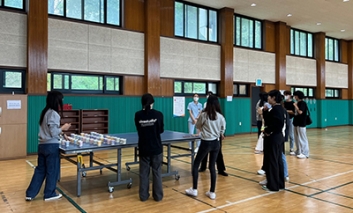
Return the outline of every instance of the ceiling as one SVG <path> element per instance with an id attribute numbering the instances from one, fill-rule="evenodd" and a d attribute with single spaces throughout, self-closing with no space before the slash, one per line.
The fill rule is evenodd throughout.
<path id="1" fill-rule="evenodd" d="M 220 9 L 224 7 L 233 8 L 235 13 L 251 17 L 262 20 L 268 20 L 274 22 L 281 21 L 294 28 L 314 33 L 319 32 L 325 32 L 326 36 L 333 37 L 338 39 L 353 40 L 353 0 L 344 3 L 343 0 L 186 0 L 189 2 L 210 7 L 216 9 Z M 251 6 L 252 2 L 256 4 L 256 6 Z M 293 14 L 289 18 L 287 14 Z M 317 25 L 317 23 L 321 23 L 321 25 Z"/>

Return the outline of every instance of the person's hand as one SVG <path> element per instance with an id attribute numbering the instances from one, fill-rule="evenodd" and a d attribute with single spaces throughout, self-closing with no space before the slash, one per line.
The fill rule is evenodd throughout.
<path id="1" fill-rule="evenodd" d="M 65 130 L 67 130 L 71 127 L 71 123 L 65 123 L 65 124 L 61 126 L 61 130 L 67 131 Z"/>
<path id="2" fill-rule="evenodd" d="M 297 107 L 297 102 L 296 102 L 292 104 L 295 105 L 293 106 Z"/>
<path id="3" fill-rule="evenodd" d="M 221 134 L 221 138 L 223 141 L 225 137 L 224 134 Z"/>

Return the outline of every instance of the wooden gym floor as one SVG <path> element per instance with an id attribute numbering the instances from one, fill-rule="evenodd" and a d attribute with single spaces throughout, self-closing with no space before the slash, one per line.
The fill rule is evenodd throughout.
<path id="1" fill-rule="evenodd" d="M 290 182 L 286 184 L 286 190 L 275 193 L 262 190 L 258 183 L 265 178 L 255 173 L 262 165 L 262 156 L 253 153 L 256 142 L 256 133 L 228 137 L 224 140 L 223 151 L 229 177 L 217 176 L 216 199 L 211 201 L 204 193 L 209 190 L 209 171 L 200 173 L 198 190 L 199 194 L 197 198 L 188 197 L 183 192 L 192 185 L 190 158 L 180 158 L 172 160 L 173 170 L 178 170 L 181 177 L 179 182 L 172 177 L 163 177 L 164 199 L 160 202 L 156 202 L 151 198 L 145 202 L 139 201 L 138 192 L 138 165 L 133 165 L 129 172 L 124 169 L 122 173 L 123 179 L 132 178 L 133 184 L 131 189 L 127 189 L 125 185 L 117 186 L 112 194 L 107 192 L 107 182 L 115 180 L 116 174 L 104 168 L 102 174 L 97 171 L 88 171 L 86 177 L 82 179 L 82 197 L 76 197 L 76 166 L 62 159 L 62 178 L 57 189 L 65 195 L 61 200 L 43 202 L 43 191 L 31 202 L 25 202 L 25 191 L 31 179 L 34 170 L 31 164 L 36 165 L 36 155 L 30 156 L 24 159 L 0 161 L 0 212 L 24 212 L 28 213 L 51 212 L 155 212 L 271 212 L 353 212 L 353 186 L 352 137 L 353 127 L 347 126 L 324 129 L 311 129 L 307 131 L 310 147 L 310 159 L 300 159 L 287 155 Z M 116 162 L 116 151 L 95 152 L 95 157 L 107 162 Z M 131 161 L 133 156 L 133 149 L 123 149 L 123 162 Z M 173 149 L 173 153 L 182 153 L 184 151 Z M 288 143 L 286 145 L 288 151 Z"/>

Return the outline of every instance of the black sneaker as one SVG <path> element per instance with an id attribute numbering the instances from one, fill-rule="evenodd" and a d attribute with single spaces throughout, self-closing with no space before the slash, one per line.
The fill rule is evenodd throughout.
<path id="1" fill-rule="evenodd" d="M 218 172 L 218 174 L 224 176 L 229 176 L 227 175 L 229 174 L 224 171 L 220 172 Z"/>

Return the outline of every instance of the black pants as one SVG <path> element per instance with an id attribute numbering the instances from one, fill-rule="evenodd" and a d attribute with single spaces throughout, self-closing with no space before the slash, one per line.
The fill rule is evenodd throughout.
<path id="1" fill-rule="evenodd" d="M 216 161 L 217 167 L 218 172 L 224 172 L 226 170 L 223 157 L 222 150 L 222 139 L 220 139 L 220 147 Z M 203 159 L 201 165 L 200 170 L 206 170 L 208 157 L 208 152 L 205 157 Z"/>
<path id="2" fill-rule="evenodd" d="M 201 140 L 201 144 L 199 148 L 199 150 L 196 156 L 192 170 L 193 180 L 193 189 L 197 189 L 198 179 L 198 169 L 203 158 L 204 159 L 206 155 L 206 154 L 210 153 L 210 157 L 209 168 L 211 177 L 211 181 L 210 192 L 215 192 L 216 178 L 215 164 L 220 147 L 219 139 L 215 139 L 217 140 L 209 141 Z"/>
<path id="3" fill-rule="evenodd" d="M 161 170 L 163 157 L 163 153 L 162 153 L 158 155 L 146 156 L 140 156 L 139 159 L 139 173 L 140 179 L 139 192 L 139 196 L 141 201 L 144 201 L 148 199 L 150 195 L 149 192 L 149 182 L 150 166 L 152 169 L 153 182 L 152 185 L 152 192 L 154 200 L 159 201 L 163 199 L 163 192 L 162 183 Z"/>
<path id="4" fill-rule="evenodd" d="M 258 133 L 258 137 L 259 137 L 261 133 L 262 121 L 261 120 L 259 121 L 258 119 L 257 123 Z"/>

